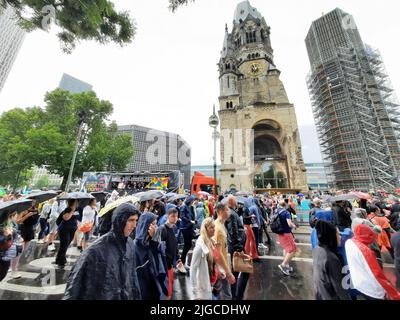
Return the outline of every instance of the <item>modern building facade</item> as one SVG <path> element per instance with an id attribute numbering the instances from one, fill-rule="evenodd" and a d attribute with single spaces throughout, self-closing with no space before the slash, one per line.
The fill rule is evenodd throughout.
<path id="1" fill-rule="evenodd" d="M 270 35 L 270 28 L 261 14 L 247 0 L 238 4 L 234 15 L 233 26 L 231 33 L 226 26 L 223 48 L 218 65 L 219 69 L 220 94 L 219 99 L 219 112 L 221 135 L 221 187 L 223 191 L 232 188 L 245 191 L 250 191 L 269 188 L 307 190 L 306 174 L 303 160 L 300 139 L 294 105 L 290 103 L 283 84 L 279 78 L 281 72 L 275 67 Z"/>
<path id="2" fill-rule="evenodd" d="M 314 117 L 324 162 L 329 170 L 328 180 L 338 189 L 359 189 L 363 190 L 376 189 L 392 190 L 399 185 L 400 159 L 399 137 L 400 131 L 399 107 L 379 52 L 363 42 L 352 16 L 337 8 L 313 22 L 305 40 L 311 67 L 311 71 L 307 79 Z"/>
<path id="3" fill-rule="evenodd" d="M 36 166 L 31 169 L 33 170 L 32 185 L 35 186 L 39 180 L 45 176 L 49 177 L 48 178 L 49 183 L 49 187 L 53 187 L 58 188 L 61 186 L 63 178 L 58 175 L 54 174 L 52 174 L 47 170 L 45 166 L 41 167 L 36 167 Z"/>
<path id="4" fill-rule="evenodd" d="M 326 170 L 324 163 L 305 163 L 306 170 L 307 180 L 308 185 L 311 190 L 326 190 L 330 189 L 330 184 L 329 186 Z"/>
<path id="5" fill-rule="evenodd" d="M 76 94 L 84 92 L 92 91 L 93 86 L 83 81 L 64 73 L 60 82 L 59 87 L 59 88 L 70 92 Z"/>
<path id="6" fill-rule="evenodd" d="M 10 72 L 13 64 L 16 58 L 24 39 L 26 33 L 23 29 L 19 27 L 17 23 L 17 19 L 12 8 L 8 6 L 4 8 L 0 6 L 0 91 L 1 91 Z"/>
<path id="7" fill-rule="evenodd" d="M 163 171 L 178 170 L 184 173 L 184 180 L 185 188 L 190 187 L 191 173 L 191 149 L 187 142 L 179 135 L 172 133 L 153 129 L 136 125 L 124 125 L 118 127 L 118 132 L 130 134 L 132 138 L 134 153 L 131 163 L 127 166 L 127 171 L 131 172 L 142 171 Z"/>

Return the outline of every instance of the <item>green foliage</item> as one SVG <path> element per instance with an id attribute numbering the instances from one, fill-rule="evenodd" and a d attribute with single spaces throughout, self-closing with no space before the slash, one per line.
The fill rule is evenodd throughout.
<path id="1" fill-rule="evenodd" d="M 58 36 L 62 46 L 63 51 L 69 53 L 73 50 L 78 42 L 82 40 L 94 40 L 102 44 L 113 42 L 121 45 L 121 46 L 131 42 L 134 38 L 136 29 L 135 22 L 130 18 L 129 13 L 125 11 L 119 12 L 115 10 L 113 2 L 109 0 L 4 0 L 0 0 L 0 8 L 9 5 L 15 9 L 17 15 L 20 19 L 20 23 L 22 27 L 29 31 L 43 28 L 43 21 L 48 21 L 51 11 L 44 6 L 52 6 L 55 16 L 55 23 L 60 29 Z"/>
<path id="2" fill-rule="evenodd" d="M 179 7 L 183 5 L 187 5 L 189 2 L 193 2 L 196 0 L 169 0 L 169 7 L 172 12 L 175 12 Z"/>
<path id="3" fill-rule="evenodd" d="M 22 180 L 26 171 L 34 165 L 41 166 L 46 165 L 47 170 L 51 173 L 58 174 L 64 178 L 61 188 L 65 187 L 79 128 L 79 113 L 84 110 L 86 115 L 84 122 L 73 174 L 73 178 L 81 177 L 84 171 L 100 171 L 110 168 L 117 170 L 125 169 L 133 154 L 132 142 L 130 135 L 118 135 L 117 126 L 114 122 L 107 128 L 106 121 L 112 113 L 113 109 L 111 102 L 98 99 L 94 92 L 88 92 L 77 94 L 73 94 L 67 91 L 58 89 L 46 94 L 45 98 L 46 108 L 13 109 L 2 114 L 0 118 L 0 148 L 4 151 L 0 155 L 0 185 L 19 184 Z"/>
<path id="4" fill-rule="evenodd" d="M 49 177 L 48 175 L 44 175 L 40 178 L 39 178 L 35 185 L 35 188 L 38 189 L 47 188 L 49 185 Z"/>

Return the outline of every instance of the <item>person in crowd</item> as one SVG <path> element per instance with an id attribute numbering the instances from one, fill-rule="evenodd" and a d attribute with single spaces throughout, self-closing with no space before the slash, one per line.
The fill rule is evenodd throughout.
<path id="1" fill-rule="evenodd" d="M 380 249 L 384 246 L 388 251 L 394 259 L 394 253 L 391 244 L 390 240 L 391 236 L 391 228 L 389 220 L 378 206 L 372 205 L 368 209 L 368 219 L 373 223 L 381 228 L 382 232 L 379 232 L 377 241 Z"/>
<path id="2" fill-rule="evenodd" d="M 373 223 L 368 219 L 368 215 L 366 210 L 362 208 L 356 208 L 353 215 L 352 216 L 352 222 L 351 229 L 354 234 L 355 225 L 356 226 L 362 224 L 366 225 L 372 229 L 378 236 L 379 238 L 379 235 L 382 231 L 381 227 Z M 381 268 L 383 267 L 383 261 L 380 248 L 377 241 L 373 241 L 369 247 L 374 253 L 376 257 Z"/>
<path id="3" fill-rule="evenodd" d="M 345 247 L 348 264 L 352 283 L 355 289 L 359 291 L 367 300 L 382 300 L 386 298 L 394 300 L 400 300 L 400 294 L 385 276 L 373 252 L 368 246 L 375 241 L 377 237 L 377 235 L 371 228 L 364 224 L 355 225 L 354 232 L 354 237 L 346 242 Z"/>
<path id="4" fill-rule="evenodd" d="M 114 202 L 118 199 L 119 195 L 118 191 L 114 190 L 113 190 L 110 197 L 107 201 L 105 205 L 106 206 L 107 206 Z"/>
<path id="5" fill-rule="evenodd" d="M 400 231 L 400 202 L 399 198 L 395 197 L 393 200 L 393 203 L 390 209 L 390 214 L 389 216 L 390 224 L 393 230 L 398 231 Z"/>
<path id="6" fill-rule="evenodd" d="M 341 242 L 339 232 L 333 224 L 322 220 L 318 220 L 315 225 L 318 239 L 318 246 L 313 251 L 313 277 L 316 296 L 316 300 L 349 300 L 350 297 L 347 291 L 343 288 L 342 283 L 343 277 L 342 270 L 343 266 L 338 256 L 338 246 Z"/>
<path id="7" fill-rule="evenodd" d="M 165 257 L 165 253 L 159 241 L 156 236 L 157 228 L 157 216 L 151 212 L 146 212 L 141 215 L 139 219 L 134 242 L 134 250 L 137 266 L 136 270 L 138 276 L 141 295 L 143 300 L 159 300 L 168 297 L 168 290 L 167 263 Z"/>
<path id="8" fill-rule="evenodd" d="M 78 225 L 78 213 L 76 212 L 78 205 L 78 200 L 72 199 L 68 201 L 68 207 L 61 212 L 57 220 L 58 224 L 58 233 L 60 241 L 60 247 L 57 254 L 55 262 L 61 269 L 67 264 L 66 254 L 67 250 L 73 239 Z"/>
<path id="9" fill-rule="evenodd" d="M 51 210 L 48 221 L 49 225 L 49 232 L 47 240 L 48 248 L 49 251 L 55 251 L 56 249 L 55 245 L 53 242 L 55 239 L 57 235 L 57 228 L 58 228 L 57 224 L 57 220 L 61 212 L 59 202 L 55 200 L 52 205 Z"/>
<path id="10" fill-rule="evenodd" d="M 225 223 L 227 231 L 228 237 L 228 251 L 230 255 L 231 259 L 232 272 L 237 281 L 231 285 L 231 292 L 233 300 L 242 300 L 248 281 L 250 274 L 242 272 L 241 273 L 233 271 L 233 257 L 235 252 L 238 252 L 243 255 L 246 242 L 246 232 L 242 221 L 236 211 L 237 205 L 237 201 L 235 196 L 231 195 L 227 199 L 228 205 L 230 212 L 229 217 Z"/>
<path id="11" fill-rule="evenodd" d="M 181 206 L 180 211 L 180 218 L 181 220 L 180 227 L 183 237 L 184 245 L 181 257 L 182 261 L 185 266 L 186 263 L 187 254 L 192 246 L 192 241 L 194 237 L 194 227 L 196 223 L 196 218 L 194 210 L 193 204 L 196 200 L 196 196 L 189 196 L 185 201 L 183 206 Z"/>
<path id="12" fill-rule="evenodd" d="M 163 199 L 156 199 L 154 203 L 154 210 L 153 212 L 158 216 L 158 220 L 166 214 L 166 207 L 164 201 L 161 200 Z"/>
<path id="13" fill-rule="evenodd" d="M 98 238 L 89 248 L 82 253 L 72 270 L 68 278 L 66 289 L 64 296 L 64 300 L 141 300 L 141 295 L 140 288 L 136 271 L 137 266 L 133 246 L 133 241 L 129 236 L 136 227 L 139 213 L 133 205 L 125 203 L 121 205 L 113 212 L 112 221 L 112 230 L 102 237 Z"/>
<path id="14" fill-rule="evenodd" d="M 278 234 L 278 238 L 281 248 L 282 246 L 284 257 L 283 261 L 280 265 L 279 263 L 278 267 L 284 275 L 289 275 L 293 272 L 293 268 L 290 265 L 291 260 L 292 260 L 296 253 L 297 249 L 292 232 L 292 229 L 297 229 L 296 225 L 292 221 L 291 214 L 286 210 L 287 204 L 285 200 L 281 200 L 277 208 L 279 216 L 280 222 L 283 228 L 283 233 Z"/>
<path id="15" fill-rule="evenodd" d="M 200 229 L 203 221 L 206 217 L 206 214 L 203 201 L 199 201 L 197 204 L 196 209 L 196 220 L 197 222 L 196 227 Z"/>
<path id="16" fill-rule="evenodd" d="M 38 222 L 39 218 L 38 204 L 36 200 L 34 200 L 33 199 L 31 208 L 26 211 L 21 213 L 17 218 L 17 222 L 20 226 L 20 230 L 21 236 L 23 239 L 23 249 L 24 251 L 28 248 L 30 241 L 34 239 L 35 237 L 35 227 Z"/>
<path id="17" fill-rule="evenodd" d="M 200 231 L 200 235 L 196 242 L 192 258 L 190 276 L 190 280 L 193 292 L 193 298 L 196 300 L 206 300 L 215 299 L 212 293 L 213 292 L 213 288 L 216 284 L 219 276 L 218 267 L 219 253 L 213 238 L 215 231 L 215 224 L 213 219 L 209 217 L 203 220 Z"/>
<path id="18" fill-rule="evenodd" d="M 82 234 L 82 250 L 85 250 L 88 246 L 88 242 L 93 228 L 95 223 L 95 219 L 97 212 L 97 208 L 96 199 L 90 199 L 89 203 L 88 204 L 83 210 L 82 220 L 80 226 L 80 227 Z"/>
<path id="19" fill-rule="evenodd" d="M 178 271 L 186 274 L 186 269 L 184 268 L 179 256 L 178 245 L 176 235 L 176 224 L 178 220 L 178 211 L 176 208 L 172 208 L 167 211 L 168 218 L 167 222 L 161 225 L 160 228 L 161 241 L 165 241 L 165 251 L 169 282 L 168 285 L 168 299 L 171 299 L 174 279 L 174 266 L 177 266 Z"/>
<path id="20" fill-rule="evenodd" d="M 15 225 L 12 220 L 16 213 L 10 212 L 3 212 L 0 218 L 0 282 L 6 277 L 12 260 L 15 259 L 18 253 L 17 248 L 15 243 L 19 236 Z M 21 277 L 16 270 L 12 270 L 11 278 L 16 279 Z"/>
<path id="21" fill-rule="evenodd" d="M 392 235 L 391 240 L 392 246 L 394 250 L 394 260 L 396 276 L 396 285 L 398 290 L 400 290 L 400 231 L 398 231 Z"/>
<path id="22" fill-rule="evenodd" d="M 49 224 L 48 220 L 51 212 L 52 206 L 55 200 L 54 199 L 50 199 L 50 200 L 43 204 L 43 206 L 39 217 L 40 231 L 38 235 L 38 243 L 44 243 L 49 233 Z"/>
<path id="23" fill-rule="evenodd" d="M 218 299 L 221 300 L 231 300 L 232 298 L 231 285 L 235 283 L 236 279 L 231 270 L 230 261 L 228 258 L 228 239 L 227 230 L 225 226 L 225 222 L 229 219 L 230 211 L 226 205 L 222 203 L 218 203 L 216 207 L 217 218 L 215 221 L 215 232 L 213 238 L 216 244 L 218 252 L 218 261 L 219 271 L 221 275 L 220 281 L 220 285 Z"/>
<path id="24" fill-rule="evenodd" d="M 251 227 L 253 218 L 255 217 L 250 213 L 249 208 L 244 206 L 245 201 L 241 199 L 237 201 L 238 205 L 237 214 L 242 218 L 246 234 L 245 251 L 253 260 L 254 261 L 258 261 L 259 259 L 258 248 L 257 249 L 254 233 Z"/>
<path id="25" fill-rule="evenodd" d="M 322 202 L 321 201 L 319 198 L 314 198 L 313 201 L 313 206 L 309 213 L 309 224 L 311 228 L 315 228 L 316 220 L 316 212 L 321 209 Z"/>
<path id="26" fill-rule="evenodd" d="M 334 212 L 334 225 L 338 227 L 340 231 L 342 231 L 347 228 L 351 228 L 351 208 L 343 201 L 338 201 L 333 204 L 332 209 Z"/>

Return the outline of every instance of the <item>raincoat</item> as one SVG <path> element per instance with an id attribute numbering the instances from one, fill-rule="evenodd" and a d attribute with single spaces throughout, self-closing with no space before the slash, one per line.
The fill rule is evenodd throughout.
<path id="1" fill-rule="evenodd" d="M 203 221 L 206 217 L 205 209 L 204 208 L 204 204 L 201 202 L 200 201 L 197 205 L 196 212 L 197 227 L 200 229 Z"/>
<path id="2" fill-rule="evenodd" d="M 140 216 L 136 231 L 136 237 L 134 241 L 134 249 L 137 265 L 137 271 L 142 298 L 144 300 L 159 300 L 168 295 L 168 288 L 167 265 L 165 255 L 165 244 L 164 248 L 157 238 L 159 238 L 159 234 L 156 234 L 154 238 L 148 238 L 148 230 L 152 222 L 157 219 L 156 215 L 150 212 L 146 212 Z"/>
<path id="3" fill-rule="evenodd" d="M 387 296 L 394 300 L 400 300 L 400 294 L 385 276 L 372 250 L 368 246 L 376 240 L 377 236 L 371 228 L 363 224 L 359 224 L 354 229 L 354 237 L 346 242 L 345 247 L 351 279 L 355 289 L 370 297 L 378 299 L 383 299 Z"/>
<path id="4" fill-rule="evenodd" d="M 129 237 L 124 237 L 124 229 L 127 221 L 132 215 L 139 214 L 137 210 L 130 204 L 123 204 L 114 211 L 112 219 L 112 230 L 97 240 L 87 249 L 82 254 L 73 268 L 69 276 L 64 297 L 64 300 L 141 300 L 140 288 L 136 271 L 136 264 L 133 246 L 133 240 Z"/>

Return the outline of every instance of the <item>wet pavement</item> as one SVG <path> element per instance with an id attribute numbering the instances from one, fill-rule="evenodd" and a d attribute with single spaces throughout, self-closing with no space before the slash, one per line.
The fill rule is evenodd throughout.
<path id="1" fill-rule="evenodd" d="M 282 260 L 282 250 L 277 242 L 275 235 L 271 233 L 273 242 L 267 255 L 261 257 L 261 261 L 254 264 L 254 273 L 250 277 L 244 298 L 254 300 L 314 300 L 314 294 L 312 272 L 312 255 L 310 243 L 310 227 L 304 226 L 295 232 L 296 240 L 298 247 L 298 252 L 291 265 L 294 269 L 294 274 L 290 276 L 283 275 L 278 268 Z M 55 259 L 55 252 L 47 252 L 47 245 L 32 241 L 29 248 L 20 258 L 19 270 L 22 276 L 20 279 L 11 279 L 11 272 L 0 284 L 0 300 L 58 300 L 62 298 L 65 290 L 65 286 L 70 270 L 81 252 L 75 247 L 70 247 L 67 253 L 68 263 L 64 269 L 60 269 L 52 263 Z M 187 300 L 192 299 L 191 287 L 188 275 L 175 274 L 173 300 Z M 395 281 L 393 262 L 388 254 L 385 254 L 385 263 L 384 272 L 391 281 Z"/>

